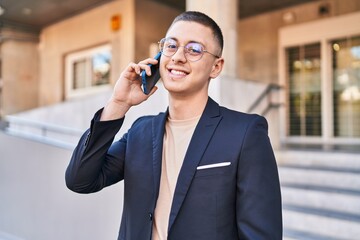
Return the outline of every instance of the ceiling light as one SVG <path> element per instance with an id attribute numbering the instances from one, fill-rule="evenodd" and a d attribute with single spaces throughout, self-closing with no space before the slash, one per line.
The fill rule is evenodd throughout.
<path id="1" fill-rule="evenodd" d="M 5 9 L 1 6 L 0 7 L 0 16 L 4 14 L 5 13 Z"/>
<path id="2" fill-rule="evenodd" d="M 31 15 L 32 11 L 32 9 L 28 8 L 23 8 L 22 11 L 23 14 L 26 15 Z"/>
<path id="3" fill-rule="evenodd" d="M 295 14 L 296 13 L 291 12 L 288 12 L 284 13 L 282 17 L 283 17 L 283 21 L 288 24 L 292 23 L 294 22 L 296 17 Z"/>

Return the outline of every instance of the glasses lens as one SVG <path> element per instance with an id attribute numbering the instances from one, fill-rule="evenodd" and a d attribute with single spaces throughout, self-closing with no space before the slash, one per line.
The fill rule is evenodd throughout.
<path id="1" fill-rule="evenodd" d="M 196 61 L 200 59 L 203 53 L 203 46 L 199 43 L 189 43 L 185 46 L 185 50 L 186 54 L 188 60 L 192 61 Z"/>
<path id="2" fill-rule="evenodd" d="M 184 50 L 186 58 L 190 61 L 196 61 L 200 60 L 204 52 L 204 47 L 199 43 L 193 42 L 191 42 L 184 46 Z M 174 55 L 177 51 L 179 47 L 177 41 L 171 38 L 163 38 L 159 43 L 159 47 L 162 54 L 168 57 L 170 57 Z"/>
<path id="3" fill-rule="evenodd" d="M 175 40 L 169 38 L 167 39 L 162 39 L 160 42 L 160 49 L 165 56 L 170 56 L 174 55 L 178 48 L 177 43 Z"/>

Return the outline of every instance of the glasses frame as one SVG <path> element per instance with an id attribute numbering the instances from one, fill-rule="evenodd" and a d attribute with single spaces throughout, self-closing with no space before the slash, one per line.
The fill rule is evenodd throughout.
<path id="1" fill-rule="evenodd" d="M 173 54 L 169 55 L 164 54 L 164 52 L 161 46 L 161 44 L 162 46 L 167 39 L 171 39 L 173 38 L 163 38 L 158 42 L 159 46 L 159 49 L 162 54 L 163 55 L 168 57 L 172 57 L 178 51 L 180 47 L 183 47 L 185 53 L 184 54 L 185 58 L 189 61 L 194 62 L 201 60 L 201 59 L 205 52 L 215 57 L 216 58 L 221 58 L 221 57 L 206 50 L 204 46 L 200 43 L 196 42 L 190 42 L 185 45 L 179 46 L 177 46 L 176 50 Z M 199 59 L 195 60 L 189 60 L 186 54 L 188 53 L 187 48 L 184 48 L 190 43 L 196 43 L 201 45 L 202 47 L 202 51 L 201 51 Z M 176 42 L 178 42 L 177 41 L 173 39 Z"/>

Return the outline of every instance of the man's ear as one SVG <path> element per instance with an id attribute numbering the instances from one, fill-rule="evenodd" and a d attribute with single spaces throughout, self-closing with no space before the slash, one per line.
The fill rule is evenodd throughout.
<path id="1" fill-rule="evenodd" d="M 210 78 L 216 78 L 221 72 L 223 68 L 224 63 L 224 59 L 222 57 L 217 59 L 216 60 L 213 66 L 212 67 L 211 73 L 210 74 Z"/>

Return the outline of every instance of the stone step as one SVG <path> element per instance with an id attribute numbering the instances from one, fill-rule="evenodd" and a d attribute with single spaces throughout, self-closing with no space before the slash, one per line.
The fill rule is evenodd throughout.
<path id="1" fill-rule="evenodd" d="M 288 165 L 297 165 L 317 167 L 326 167 L 343 169 L 347 169 L 360 170 L 360 153 L 339 152 L 333 151 L 314 151 L 306 150 L 308 151 L 292 150 L 279 150 L 275 152 L 276 157 L 279 165 L 285 164 Z"/>
<path id="2" fill-rule="evenodd" d="M 334 238 L 330 236 L 328 236 L 317 234 L 307 232 L 303 231 L 300 231 L 292 229 L 284 229 L 283 236 L 283 240 L 324 240 L 339 240 L 339 238 Z"/>
<path id="3" fill-rule="evenodd" d="M 360 233 L 360 215 L 320 209 L 309 207 L 305 207 L 288 204 L 283 204 L 283 217 L 285 233 L 291 230 L 305 233 L 309 235 L 322 236 L 326 239 L 339 239 L 354 240 L 359 239 Z M 305 239 L 313 239 L 311 238 L 302 238 Z"/>
<path id="4" fill-rule="evenodd" d="M 295 206 L 308 207 L 315 208 L 325 210 L 335 211 L 352 214 L 358 214 L 360 217 L 360 190 L 357 191 L 353 190 L 348 190 L 339 188 L 318 186 L 309 185 L 293 184 L 282 184 L 282 199 L 284 204 L 297 205 Z"/>
<path id="5" fill-rule="evenodd" d="M 356 169 L 341 168 L 329 167 L 316 167 L 312 166 L 292 165 L 279 165 L 279 174 L 280 180 L 282 184 L 298 184 L 319 186 L 350 190 L 356 191 L 360 191 L 360 171 Z"/>

